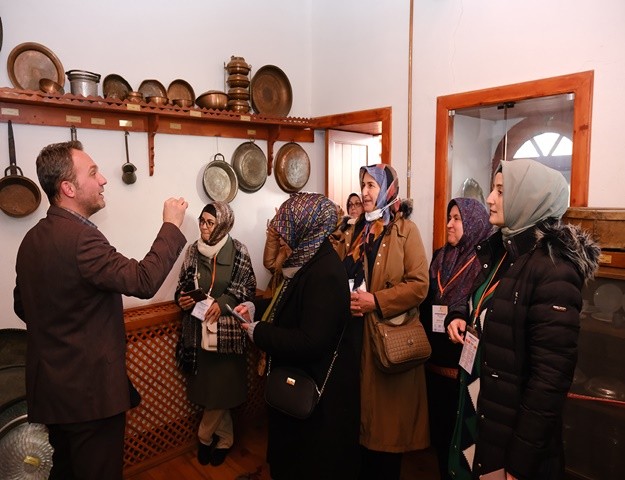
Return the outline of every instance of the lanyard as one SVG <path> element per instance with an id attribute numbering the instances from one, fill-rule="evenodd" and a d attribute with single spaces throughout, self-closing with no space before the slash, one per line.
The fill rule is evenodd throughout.
<path id="1" fill-rule="evenodd" d="M 490 277 L 488 283 L 485 288 L 480 297 L 476 307 L 474 310 L 473 321 L 472 325 L 475 326 L 478 317 L 483 303 L 494 291 L 499 284 L 500 280 L 498 280 L 491 286 L 497 272 L 501 266 L 507 255 L 507 252 L 506 252 L 493 272 Z"/>
<path id="2" fill-rule="evenodd" d="M 476 256 L 477 255 L 473 255 L 455 275 L 449 280 L 445 286 L 442 286 L 440 276 L 440 269 L 437 273 L 438 289 L 439 287 L 440 296 L 442 297 L 445 290 L 454 280 L 456 280 L 459 275 L 472 263 Z"/>
<path id="3" fill-rule="evenodd" d="M 211 296 L 212 289 L 214 285 L 216 273 L 216 262 L 217 254 L 215 254 L 213 258 L 213 262 L 212 275 L 211 284 L 209 289 L 207 293 L 209 295 L 207 296 Z"/>
<path id="4" fill-rule="evenodd" d="M 216 261 L 217 253 L 213 258 L 213 266 L 211 274 L 212 278 L 211 279 L 211 284 L 207 292 L 207 296 L 211 296 L 212 289 L 214 285 L 216 273 Z M 198 267 L 196 265 L 196 286 L 199 287 L 199 285 L 197 281 L 199 280 L 199 274 L 197 271 Z"/>

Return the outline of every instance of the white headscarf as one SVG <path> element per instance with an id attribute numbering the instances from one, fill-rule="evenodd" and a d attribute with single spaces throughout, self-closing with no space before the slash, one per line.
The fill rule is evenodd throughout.
<path id="1" fill-rule="evenodd" d="M 548 218 L 561 218 L 568 206 L 569 196 L 569 190 L 567 182 L 561 173 L 534 160 L 518 159 L 509 161 L 502 161 L 498 171 L 502 171 L 503 179 L 503 203 L 504 225 L 501 229 L 504 239 L 515 235 L 527 229 Z"/>

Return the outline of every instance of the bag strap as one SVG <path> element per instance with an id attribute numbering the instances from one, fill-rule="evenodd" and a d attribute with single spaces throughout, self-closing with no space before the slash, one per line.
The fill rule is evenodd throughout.
<path id="1" fill-rule="evenodd" d="M 319 395 L 318 399 L 319 401 L 323 393 L 333 368 L 335 362 L 338 356 L 339 348 L 343 338 L 348 323 L 345 323 L 343 328 L 338 342 L 333 354 L 332 360 L 324 379 L 323 383 L 320 389 L 317 389 Z M 271 368 L 271 357 L 269 357 L 267 369 L 267 375 L 269 375 Z"/>

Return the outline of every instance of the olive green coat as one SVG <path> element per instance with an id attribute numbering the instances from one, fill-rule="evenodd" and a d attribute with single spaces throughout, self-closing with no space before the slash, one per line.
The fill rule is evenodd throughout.
<path id="1" fill-rule="evenodd" d="M 374 364 L 372 345 L 373 320 L 380 316 L 375 311 L 365 315 L 361 368 L 361 418 L 360 443 L 368 449 L 389 452 L 402 452 L 427 448 L 429 443 L 428 411 L 424 367 L 420 366 L 402 373 L 384 374 Z M 384 319 L 391 318 L 419 305 L 426 298 L 429 283 L 428 264 L 420 234 L 416 225 L 410 220 L 400 217 L 390 224 L 380 244 L 371 278 L 368 283 L 368 291 L 373 292 Z M 334 233 L 334 247 L 343 259 L 349 250 L 354 233 L 352 225 L 347 231 Z"/>

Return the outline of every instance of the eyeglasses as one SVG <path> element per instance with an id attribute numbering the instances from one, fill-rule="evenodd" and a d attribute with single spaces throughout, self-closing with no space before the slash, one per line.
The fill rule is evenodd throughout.
<path id="1" fill-rule="evenodd" d="M 211 227 L 214 225 L 210 220 L 206 220 L 203 218 L 199 218 L 199 226 L 202 227 L 210 228 Z"/>
<path id="2" fill-rule="evenodd" d="M 362 203 L 361 202 L 351 203 L 353 202 L 348 202 L 347 207 L 348 205 L 348 209 L 350 209 L 356 207 L 361 207 L 362 205 Z"/>

